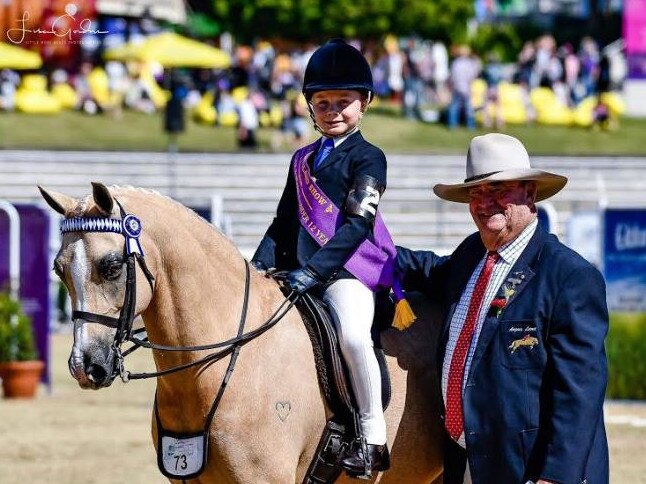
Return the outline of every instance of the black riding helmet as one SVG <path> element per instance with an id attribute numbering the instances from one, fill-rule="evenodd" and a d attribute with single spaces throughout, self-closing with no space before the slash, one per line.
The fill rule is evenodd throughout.
<path id="1" fill-rule="evenodd" d="M 316 50 L 311 57 L 305 70 L 303 86 L 303 93 L 308 101 L 315 92 L 327 90 L 354 90 L 366 92 L 370 102 L 374 91 L 372 73 L 368 63 L 360 51 L 348 44 L 343 39 L 333 39 Z"/>

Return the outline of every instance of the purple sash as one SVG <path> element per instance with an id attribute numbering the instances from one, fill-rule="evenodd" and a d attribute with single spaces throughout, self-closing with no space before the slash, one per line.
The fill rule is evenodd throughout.
<path id="1" fill-rule="evenodd" d="M 293 168 L 296 184 L 300 223 L 320 246 L 325 245 L 343 222 L 344 217 L 340 209 L 333 204 L 311 177 L 307 160 L 315 150 L 319 140 L 297 151 L 294 155 Z M 367 239 L 362 242 L 353 252 L 344 265 L 345 269 L 373 291 L 389 289 L 393 286 L 393 276 L 396 257 L 396 250 L 392 239 L 378 211 L 374 227 L 374 243 Z"/>

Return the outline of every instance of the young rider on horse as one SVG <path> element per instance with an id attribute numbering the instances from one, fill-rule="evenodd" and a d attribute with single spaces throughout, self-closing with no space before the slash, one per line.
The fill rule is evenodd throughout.
<path id="1" fill-rule="evenodd" d="M 377 472 L 389 468 L 389 457 L 386 441 L 386 426 L 382 407 L 380 370 L 374 353 L 371 335 L 376 290 L 390 288 L 391 282 L 385 281 L 383 275 L 388 272 L 388 257 L 380 246 L 382 242 L 393 244 L 377 211 L 377 206 L 386 186 L 386 158 L 381 150 L 364 139 L 359 130 L 359 124 L 372 98 L 374 90 L 370 66 L 358 50 L 338 38 L 320 47 L 312 56 L 305 71 L 303 90 L 315 128 L 323 135 L 316 142 L 297 151 L 293 156 L 286 185 L 278 206 L 276 215 L 252 259 L 252 264 L 262 271 L 272 267 L 289 271 L 286 282 L 289 288 L 299 293 L 315 288 L 328 305 L 336 326 L 343 356 L 348 366 L 358 409 L 361 433 L 366 445 L 352 445 L 339 464 L 354 474 L 363 474 L 366 467 Z"/>

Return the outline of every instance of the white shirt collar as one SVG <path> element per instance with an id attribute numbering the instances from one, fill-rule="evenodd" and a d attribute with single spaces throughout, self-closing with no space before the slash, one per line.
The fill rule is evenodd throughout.
<path id="1" fill-rule="evenodd" d="M 334 148 L 336 148 L 342 143 L 350 136 L 355 133 L 359 131 L 359 127 L 355 126 L 354 128 L 347 133 L 343 135 L 335 137 L 331 137 L 334 143 Z M 330 137 L 323 135 L 324 138 L 328 138 L 329 139 Z"/>
<path id="2" fill-rule="evenodd" d="M 514 240 L 501 247 L 497 252 L 504 261 L 512 265 L 514 264 L 531 239 L 535 232 L 539 221 L 536 219 L 528 225 Z"/>

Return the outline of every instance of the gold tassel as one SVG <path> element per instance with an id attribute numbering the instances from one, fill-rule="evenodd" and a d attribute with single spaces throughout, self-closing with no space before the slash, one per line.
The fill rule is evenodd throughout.
<path id="1" fill-rule="evenodd" d="M 399 330 L 403 330 L 409 327 L 415 322 L 417 318 L 412 309 L 409 303 L 406 299 L 400 299 L 396 304 L 395 313 L 394 318 L 392 324 L 393 327 Z"/>

